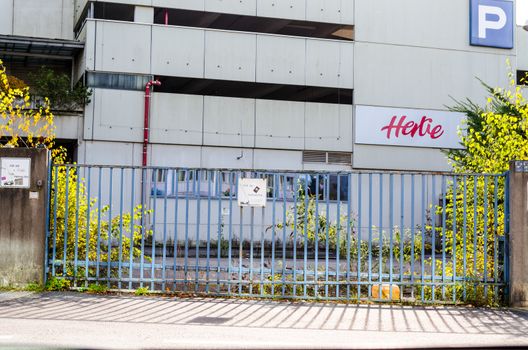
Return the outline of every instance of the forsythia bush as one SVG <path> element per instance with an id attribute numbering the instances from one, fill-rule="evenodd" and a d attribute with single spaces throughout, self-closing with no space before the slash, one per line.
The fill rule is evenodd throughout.
<path id="1" fill-rule="evenodd" d="M 15 147 L 22 145 L 29 147 L 35 147 L 40 144 L 46 145 L 51 149 L 55 136 L 54 117 L 50 110 L 50 103 L 47 97 L 44 101 L 43 105 L 39 106 L 37 110 L 30 109 L 31 104 L 30 100 L 29 87 L 25 86 L 17 79 L 8 76 L 1 60 L 0 62 L 0 147 L 7 146 Z"/>
<path id="2" fill-rule="evenodd" d="M 55 275 L 49 277 L 52 282 L 56 276 L 72 278 L 74 282 L 85 281 L 84 278 L 98 276 L 103 279 L 117 273 L 117 268 L 108 269 L 104 268 L 97 270 L 97 262 L 126 262 L 141 255 L 140 246 L 142 241 L 151 235 L 151 231 L 145 229 L 140 225 L 150 213 L 139 205 L 134 208 L 132 213 L 109 217 L 109 206 L 99 206 L 96 199 L 88 198 L 84 180 L 78 176 L 76 168 L 64 165 L 66 157 L 65 150 L 61 148 L 53 148 L 55 139 L 54 117 L 50 109 L 50 101 L 45 97 L 44 104 L 36 110 L 31 109 L 30 90 L 21 80 L 8 76 L 5 68 L 0 60 L 0 147 L 32 147 L 43 146 L 52 150 L 53 164 L 60 165 L 52 170 L 51 187 L 50 233 L 48 257 Z M 74 268 L 74 262 L 89 264 L 88 271 L 83 267 Z"/>
<path id="3" fill-rule="evenodd" d="M 505 177 L 459 176 L 450 184 L 446 197 L 446 205 L 437 207 L 437 214 L 444 216 L 447 229 L 444 234 L 447 252 L 453 256 L 443 267 L 441 261 L 436 261 L 437 269 L 445 269 L 447 277 L 466 275 L 470 280 L 493 282 L 502 277 L 505 272 L 500 270 L 499 255 L 500 245 L 499 238 L 504 236 L 505 208 Z M 461 143 L 464 149 L 446 152 L 456 173 L 501 174 L 509 170 L 509 162 L 516 159 L 528 159 L 528 106 L 520 88 L 515 86 L 515 81 L 511 73 L 510 78 L 511 89 L 493 88 L 484 84 L 489 95 L 486 106 L 482 108 L 470 101 L 458 102 L 452 110 L 465 113 L 467 117 L 467 123 L 460 132 Z M 444 292 L 458 300 L 464 299 L 477 303 L 492 304 L 497 302 L 502 292 L 499 288 L 468 283 L 460 283 Z"/>

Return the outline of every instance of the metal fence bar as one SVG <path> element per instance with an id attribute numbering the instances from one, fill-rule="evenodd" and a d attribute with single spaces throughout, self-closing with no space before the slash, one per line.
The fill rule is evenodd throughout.
<path id="1" fill-rule="evenodd" d="M 408 299 L 422 303 L 457 303 L 477 298 L 499 300 L 507 287 L 507 243 L 500 220 L 504 220 L 506 235 L 508 208 L 498 196 L 508 197 L 506 175 L 330 172 L 299 172 L 257 171 L 62 165 L 53 165 L 49 173 L 50 181 L 48 255 L 49 276 L 69 278 L 75 288 L 103 282 L 106 287 L 131 290 L 146 285 L 153 291 L 191 291 L 204 294 L 354 301 Z M 266 178 L 270 180 L 267 207 L 260 209 L 261 219 L 255 219 L 255 208 L 236 208 L 237 187 L 241 177 Z M 399 296 L 393 296 L 395 287 L 399 287 Z M 141 198 L 134 193 L 141 186 Z"/>

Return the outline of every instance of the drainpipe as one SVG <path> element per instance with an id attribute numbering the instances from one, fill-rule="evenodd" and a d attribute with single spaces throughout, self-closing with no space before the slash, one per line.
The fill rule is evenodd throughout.
<path id="1" fill-rule="evenodd" d="M 160 86 L 161 82 L 158 80 L 152 80 L 147 83 L 145 87 L 144 118 L 144 131 L 143 150 L 143 154 L 142 163 L 143 167 L 147 166 L 147 149 L 149 141 L 149 135 L 150 103 L 151 93 L 150 95 L 151 86 Z"/>

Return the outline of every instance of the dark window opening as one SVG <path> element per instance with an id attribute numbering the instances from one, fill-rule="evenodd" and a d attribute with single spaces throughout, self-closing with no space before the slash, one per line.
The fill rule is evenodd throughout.
<path id="1" fill-rule="evenodd" d="M 94 18 L 99 19 L 113 20 L 120 21 L 125 21 L 134 22 L 134 16 L 135 6 L 131 5 L 102 2 L 94 2 Z"/>
<path id="2" fill-rule="evenodd" d="M 186 78 L 162 76 L 157 78 L 162 84 L 156 88 L 156 92 L 216 96 L 244 98 L 306 102 L 312 102 L 353 105 L 353 89 L 347 89 L 307 86 L 246 82 L 206 79 Z"/>
<path id="3" fill-rule="evenodd" d="M 155 8 L 154 24 L 160 24 L 204 28 L 249 32 L 275 34 L 306 37 L 331 39 L 351 41 L 354 40 L 354 26 L 348 25 L 303 21 L 284 19 L 249 16 L 186 10 Z"/>
<path id="4" fill-rule="evenodd" d="M 517 70 L 517 85 L 521 85 L 528 86 L 528 71 L 521 70 Z"/>
<path id="5" fill-rule="evenodd" d="M 141 91 L 145 89 L 145 85 L 149 82 L 150 76 L 143 75 L 139 75 L 116 73 L 109 73 L 91 72 L 86 73 L 86 83 L 88 87 L 97 88 L 128 90 Z"/>

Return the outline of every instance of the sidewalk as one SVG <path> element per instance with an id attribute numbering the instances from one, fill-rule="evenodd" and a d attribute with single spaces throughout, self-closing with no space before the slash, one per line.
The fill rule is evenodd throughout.
<path id="1" fill-rule="evenodd" d="M 0 293 L 0 349 L 16 345 L 102 349 L 229 348 L 238 349 L 257 348 L 372 348 L 494 346 L 523 345 L 528 347 L 528 311 L 520 310 L 482 309 L 456 307 L 423 307 L 297 303 L 227 299 L 187 299 L 156 297 L 138 297 L 126 295 L 92 295 L 76 293 Z"/>

